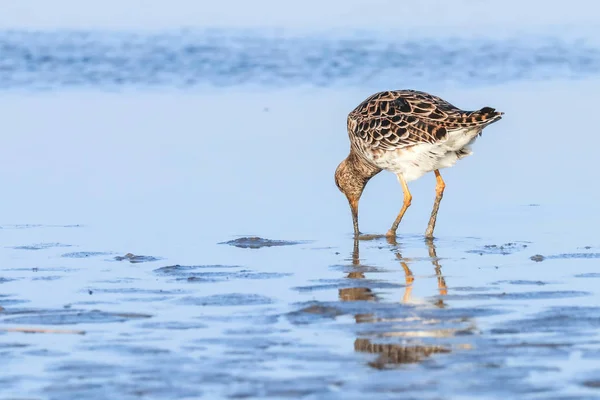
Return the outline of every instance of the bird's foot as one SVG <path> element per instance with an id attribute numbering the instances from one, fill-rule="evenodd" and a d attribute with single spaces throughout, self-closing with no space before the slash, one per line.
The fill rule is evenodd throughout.
<path id="1" fill-rule="evenodd" d="M 434 241 L 435 240 L 435 236 L 434 238 L 433 234 L 427 234 L 427 232 L 424 236 L 424 238 L 426 242 L 430 242 L 430 243 Z"/>
<path id="2" fill-rule="evenodd" d="M 432 241 L 434 239 L 433 230 L 434 229 L 427 229 L 424 235 L 425 239 L 428 241 Z"/>

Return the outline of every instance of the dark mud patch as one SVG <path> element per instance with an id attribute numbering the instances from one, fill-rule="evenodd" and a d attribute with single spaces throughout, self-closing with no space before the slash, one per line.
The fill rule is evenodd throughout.
<path id="1" fill-rule="evenodd" d="M 315 285 L 299 286 L 291 289 L 301 292 L 308 292 L 326 290 L 339 289 L 362 288 L 371 290 L 378 289 L 391 289 L 404 288 L 405 284 L 398 284 L 385 281 L 362 279 L 332 279 L 328 280 L 322 279 L 324 280 L 317 280 Z"/>
<path id="2" fill-rule="evenodd" d="M 240 248 L 258 249 L 265 247 L 286 246 L 307 243 L 303 241 L 294 241 L 274 240 L 257 237 L 243 237 L 237 239 L 219 243 L 220 244 L 225 244 Z"/>
<path id="3" fill-rule="evenodd" d="M 116 256 L 115 255 L 114 260 L 119 261 L 128 261 L 131 263 L 136 263 L 151 262 L 160 260 L 160 258 L 154 257 L 153 256 L 135 255 L 131 253 L 128 253 L 123 256 Z"/>
<path id="4" fill-rule="evenodd" d="M 244 269 L 238 266 L 210 265 L 189 266 L 176 265 L 159 268 L 153 271 L 160 275 L 174 278 L 177 281 L 184 281 L 198 283 L 211 283 L 239 279 L 273 279 L 285 277 L 293 275 L 292 273 L 282 273 L 260 272 Z M 239 271 L 229 271 L 237 268 Z M 217 271 L 209 271 L 213 269 Z"/>
<path id="5" fill-rule="evenodd" d="M 88 311 L 82 310 L 70 310 L 61 309 L 57 310 L 14 310 L 16 311 L 7 310 L 6 313 L 9 317 L 2 320 L 1 323 L 42 325 L 67 325 L 97 323 L 105 323 L 124 322 L 130 320 L 146 318 L 150 318 L 152 315 L 135 313 L 117 313 L 105 312 L 97 310 Z M 9 315 L 17 315 L 12 317 Z"/>
<path id="6" fill-rule="evenodd" d="M 569 259 L 600 259 L 600 253 L 564 253 L 562 254 L 552 255 L 546 256 L 539 254 L 529 257 L 533 261 L 540 262 L 542 261 L 556 259 L 562 260 Z"/>
<path id="7" fill-rule="evenodd" d="M 296 311 L 291 312 L 286 315 L 291 322 L 297 325 L 313 323 L 325 319 L 334 319 L 339 316 L 344 315 L 343 311 L 336 307 L 328 305 L 313 304 L 311 305 Z"/>
<path id="8" fill-rule="evenodd" d="M 208 306 L 251 306 L 266 305 L 274 303 L 274 300 L 268 297 L 255 294 L 230 293 L 226 294 L 198 297 L 186 297 L 179 300 L 178 303 L 187 305 Z"/>
<path id="9" fill-rule="evenodd" d="M 28 245 L 9 247 L 10 248 L 18 250 L 40 250 L 52 248 L 61 248 L 72 247 L 72 245 L 57 243 L 40 243 L 38 244 Z"/>
<path id="10" fill-rule="evenodd" d="M 524 242 L 510 242 L 502 245 L 490 244 L 492 245 L 485 245 L 477 249 L 469 250 L 466 251 L 467 253 L 483 255 L 508 255 L 513 254 L 522 250 L 528 247 L 528 244 Z"/>
<path id="11" fill-rule="evenodd" d="M 73 252 L 71 253 L 66 253 L 61 256 L 61 257 L 68 258 L 72 258 L 79 259 L 95 257 L 104 256 L 108 256 L 112 254 L 113 253 L 107 252 Z"/>
<path id="12" fill-rule="evenodd" d="M 506 292 L 496 293 L 476 293 L 460 295 L 456 294 L 451 294 L 444 296 L 444 299 L 449 300 L 490 300 L 494 299 L 501 300 L 537 300 L 552 299 L 569 298 L 589 296 L 592 293 L 580 291 L 539 291 L 537 292 L 514 292 L 510 293 Z"/>

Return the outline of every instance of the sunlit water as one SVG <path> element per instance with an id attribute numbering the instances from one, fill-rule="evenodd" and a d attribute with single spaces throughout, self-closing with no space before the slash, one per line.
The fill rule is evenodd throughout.
<path id="1" fill-rule="evenodd" d="M 595 398 L 600 386 L 600 289 L 597 188 L 594 164 L 600 142 L 594 123 L 600 66 L 600 46 L 550 34 L 512 39 L 391 39 L 376 35 L 277 37 L 231 30 L 147 34 L 58 31 L 7 31 L 0 33 L 0 72 L 2 219 L 0 234 L 0 392 L 1 396 L 61 399 L 212 398 Z M 429 245 L 422 238 L 434 196 L 435 179 L 427 176 L 411 185 L 413 204 L 401 225 L 397 242 L 380 239 L 353 242 L 348 205 L 333 183 L 333 170 L 348 152 L 345 115 L 372 92 L 404 86 L 431 91 L 468 110 L 490 105 L 507 113 L 502 121 L 488 128 L 475 146 L 475 154 L 443 173 L 447 186 L 439 215 L 436 241 Z M 385 233 L 399 209 L 402 195 L 394 176 L 385 172 L 371 180 L 360 204 L 361 229 L 369 233 Z M 252 235 L 277 241 L 260 248 L 261 240 L 238 241 Z M 52 329 L 51 333 L 22 333 L 22 329 Z"/>

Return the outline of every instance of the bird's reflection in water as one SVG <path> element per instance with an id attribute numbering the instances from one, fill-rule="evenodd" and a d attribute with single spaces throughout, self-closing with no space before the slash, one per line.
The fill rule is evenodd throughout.
<path id="1" fill-rule="evenodd" d="M 440 345 L 431 345 L 424 343 L 405 344 L 385 343 L 375 343 L 369 338 L 357 338 L 354 345 L 355 351 L 378 354 L 378 359 L 368 364 L 379 369 L 392 367 L 401 364 L 416 363 L 436 353 L 449 353 L 451 348 Z M 404 271 L 406 284 L 402 298 L 402 304 L 413 304 L 412 295 L 412 289 L 415 278 L 409 266 L 412 260 L 408 258 L 404 258 L 400 252 L 400 247 L 395 239 L 387 239 L 399 262 Z M 419 329 L 411 331 L 401 330 L 394 332 L 378 332 L 376 336 L 382 338 L 402 337 L 403 339 L 425 337 L 432 338 L 454 336 L 453 330 L 447 329 L 434 330 L 430 329 Z M 404 323 L 414 325 L 422 322 L 430 328 L 438 321 L 423 321 L 411 311 L 411 316 L 404 318 L 382 318 L 370 313 L 358 314 L 354 316 L 356 323 Z M 445 305 L 441 297 L 447 294 L 448 290 L 444 279 L 434 243 L 431 241 L 427 241 L 429 257 L 435 271 L 440 299 L 434 304 L 442 309 Z M 339 297 L 341 301 L 369 301 L 377 302 L 381 300 L 369 287 L 353 287 L 339 290 Z M 347 278 L 352 279 L 365 279 L 365 273 L 373 269 L 361 263 L 359 253 L 359 241 L 355 239 L 352 255 L 352 270 L 348 273 Z"/>
<path id="2" fill-rule="evenodd" d="M 373 301 L 378 300 L 376 296 L 370 288 L 364 287 L 352 287 L 339 290 L 339 297 L 341 301 Z M 347 278 L 352 279 L 365 279 L 365 271 L 369 267 L 362 266 L 360 262 L 359 253 L 359 242 L 356 238 L 354 241 L 354 246 L 352 254 L 352 266 L 353 270 L 348 273 Z"/>
<path id="3" fill-rule="evenodd" d="M 403 303 L 411 303 L 412 291 L 414 281 L 414 277 L 412 272 L 408 265 L 411 260 L 403 258 L 399 250 L 399 246 L 395 238 L 388 238 L 388 243 L 393 246 L 397 250 L 395 254 L 405 272 L 406 288 L 403 298 Z M 428 246 L 429 257 L 434 267 L 437 279 L 439 294 L 443 296 L 447 295 L 447 288 L 444 276 L 442 274 L 442 268 L 439 263 L 439 259 L 437 255 L 435 244 L 430 240 L 426 240 L 427 248 Z M 443 300 L 441 297 L 436 304 L 440 307 L 444 306 Z"/>

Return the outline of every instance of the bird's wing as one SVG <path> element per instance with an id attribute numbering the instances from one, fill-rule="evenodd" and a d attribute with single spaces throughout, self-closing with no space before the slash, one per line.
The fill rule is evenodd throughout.
<path id="1" fill-rule="evenodd" d="M 421 143 L 436 143 L 446 139 L 448 131 L 477 128 L 482 129 L 487 125 L 500 119 L 503 113 L 496 111 L 492 108 L 486 107 L 476 111 L 464 111 L 440 98 L 427 93 L 411 90 L 400 90 L 376 93 L 364 101 L 348 115 L 348 126 L 350 134 L 363 141 L 373 149 L 392 150 L 410 146 Z"/>

